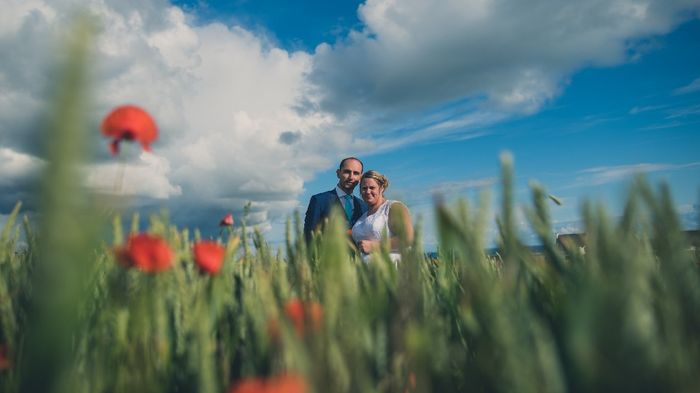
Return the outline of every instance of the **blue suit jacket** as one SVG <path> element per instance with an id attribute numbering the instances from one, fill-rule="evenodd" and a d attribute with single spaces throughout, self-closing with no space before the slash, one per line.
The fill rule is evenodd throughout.
<path id="1" fill-rule="evenodd" d="M 322 224 L 324 220 L 329 216 L 333 205 L 344 211 L 344 207 L 337 195 L 335 188 L 333 190 L 313 195 L 311 198 L 306 212 L 304 224 L 304 236 L 308 242 L 311 238 L 312 231 Z M 361 199 L 353 195 L 353 215 L 347 227 L 350 229 L 363 213 L 367 211 L 367 206 Z"/>

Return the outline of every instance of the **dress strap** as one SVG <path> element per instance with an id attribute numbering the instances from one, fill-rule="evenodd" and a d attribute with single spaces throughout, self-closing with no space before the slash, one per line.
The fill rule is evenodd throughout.
<path id="1" fill-rule="evenodd" d="M 384 204 L 381 209 L 382 209 L 382 214 L 388 216 L 391 205 L 397 201 L 391 200 L 386 200 Z"/>

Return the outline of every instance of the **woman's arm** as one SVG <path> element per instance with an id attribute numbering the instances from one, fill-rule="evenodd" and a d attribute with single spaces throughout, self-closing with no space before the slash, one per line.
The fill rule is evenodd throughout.
<path id="1" fill-rule="evenodd" d="M 405 241 L 405 246 L 409 246 L 413 243 L 414 237 L 414 232 L 410 215 L 408 208 L 403 203 L 395 202 L 390 206 L 389 215 L 389 229 L 393 235 L 390 239 L 390 244 L 391 250 L 399 250 L 402 241 Z"/>
<path id="2" fill-rule="evenodd" d="M 393 236 L 389 239 L 390 247 L 390 251 L 399 251 L 402 239 L 407 247 L 413 243 L 414 237 L 414 232 L 409 211 L 405 205 L 399 202 L 396 202 L 391 205 L 389 212 L 389 218 L 388 227 Z M 380 240 L 358 240 L 357 245 L 361 252 L 367 254 L 380 248 L 382 243 Z"/>

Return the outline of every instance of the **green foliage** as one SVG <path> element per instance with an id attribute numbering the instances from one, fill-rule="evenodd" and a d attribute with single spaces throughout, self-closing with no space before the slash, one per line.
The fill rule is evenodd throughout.
<path id="1" fill-rule="evenodd" d="M 41 216 L 36 247 L 29 252 L 36 256 L 25 280 L 32 290 L 23 311 L 27 319 L 20 340 L 13 348 L 22 350 L 17 362 L 22 372 L 20 376 L 20 390 L 27 391 L 70 390 L 71 342 L 76 339 L 75 332 L 79 325 L 80 313 L 89 288 L 85 286 L 85 276 L 93 262 L 94 252 L 85 252 L 95 248 L 97 230 L 100 226 L 93 205 L 94 200 L 84 189 L 81 183 L 80 167 L 91 135 L 87 130 L 85 113 L 88 105 L 87 90 L 87 59 L 93 28 L 90 19 L 79 18 L 65 48 L 65 57 L 57 71 L 60 77 L 54 91 L 55 101 L 46 119 L 44 143 L 47 161 L 40 187 Z"/>
<path id="2" fill-rule="evenodd" d="M 656 193 L 641 180 L 631 189 L 624 216 L 614 223 L 601 207 L 584 207 L 588 243 L 585 254 L 554 245 L 545 190 L 533 184 L 533 206 L 525 212 L 545 248 L 542 254 L 531 253 L 518 239 L 502 239 L 504 260 L 484 254 L 487 205 L 473 209 L 464 201 L 455 206 L 435 205 L 441 246 L 438 259 L 429 259 L 415 247 L 406 249 L 398 268 L 381 252 L 365 265 L 349 251 L 341 219 L 334 215 L 322 237 L 307 245 L 303 239 L 298 215 L 289 227 L 285 255 L 273 251 L 259 232 L 253 231 L 254 250 L 239 250 L 239 237 L 229 237 L 223 271 L 214 277 L 198 272 L 192 259 L 190 233 L 168 226 L 166 215 L 151 217 L 148 231 L 165 237 L 178 258 L 172 269 L 155 275 L 120 266 L 109 245 L 96 251 L 81 249 L 92 261 L 72 326 L 68 383 L 57 379 L 73 391 L 98 392 L 140 391 L 165 392 L 188 391 L 219 392 L 240 378 L 295 372 L 304 376 L 316 392 L 388 391 L 693 391 L 700 364 L 700 277 L 696 255 L 689 251 L 666 187 Z M 39 370 L 24 360 L 33 329 L 28 325 L 36 292 L 36 248 L 45 241 L 26 226 L 27 245 L 19 246 L 19 227 L 14 224 L 19 205 L 3 230 L 0 267 L 0 317 L 3 343 L 9 346 L 13 366 L 0 373 L 3 391 L 17 391 L 21 386 L 19 376 L 35 379 Z M 319 302 L 323 309 L 322 328 L 298 335 L 283 307 L 292 298 Z M 124 239 L 119 217 L 113 222 L 115 246 Z M 502 220 L 501 234 L 516 234 L 513 221 Z M 276 337 L 269 328 L 275 321 L 281 332 Z M 57 324 L 37 327 L 42 334 Z M 80 265 L 64 263 L 64 269 L 77 269 Z M 506 162 L 504 172 L 512 171 Z"/>

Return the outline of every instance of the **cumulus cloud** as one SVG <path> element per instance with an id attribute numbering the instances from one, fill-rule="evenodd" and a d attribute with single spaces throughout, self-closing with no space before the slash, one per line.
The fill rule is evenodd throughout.
<path id="1" fill-rule="evenodd" d="M 159 199 L 166 199 L 183 194 L 180 186 L 172 185 L 169 180 L 170 164 L 165 158 L 143 152 L 136 163 L 104 163 L 92 165 L 86 168 L 86 184 L 91 188 L 105 194 L 113 193 L 127 196 L 148 197 Z"/>
<path id="2" fill-rule="evenodd" d="M 319 107 L 343 117 L 371 110 L 380 116 L 401 118 L 405 113 L 464 100 L 477 103 L 480 113 L 525 114 L 535 112 L 559 94 L 571 73 L 586 66 L 609 66 L 633 59 L 641 51 L 648 50 L 643 39 L 668 32 L 686 18 L 696 17 L 700 6 L 695 0 L 673 0 L 555 1 L 539 0 L 524 2 L 496 0 L 452 0 L 436 2 L 417 0 L 367 0 L 358 10 L 363 26 L 335 44 L 321 44 L 316 49 L 309 78 L 316 90 Z M 453 119 L 456 113 L 445 113 L 445 119 Z"/>
<path id="3" fill-rule="evenodd" d="M 681 219 L 681 223 L 684 229 L 689 230 L 696 230 L 700 229 L 700 204 L 684 204 L 677 208 L 678 213 Z"/>
<path id="4" fill-rule="evenodd" d="M 8 148 L 0 147 L 0 212 L 5 212 L 10 211 L 15 204 L 19 201 L 30 203 L 34 202 L 31 197 L 33 186 L 31 179 L 35 178 L 45 163 L 40 159 L 31 155 L 18 152 Z"/>
<path id="5" fill-rule="evenodd" d="M 7 148 L 0 147 L 0 181 L 3 185 L 17 181 L 34 173 L 40 168 L 42 161 L 39 159 L 26 154 L 19 153 Z"/>
<path id="6" fill-rule="evenodd" d="M 246 30 L 217 23 L 195 25 L 186 13 L 162 0 L 142 1 L 94 0 L 86 2 L 35 0 L 31 1 L 11 1 L 4 5 L 0 35 L 0 49 L 9 55 L 0 64 L 0 154 L 2 177 L 3 212 L 18 199 L 31 195 L 31 184 L 37 175 L 42 149 L 36 142 L 43 131 L 39 117 L 51 101 L 47 97 L 63 30 L 68 30 L 75 10 L 84 5 L 99 23 L 93 59 L 93 113 L 88 114 L 96 133 L 100 118 L 116 105 L 131 103 L 144 107 L 153 115 L 159 126 L 161 138 L 153 144 L 154 154 L 133 155 L 120 163 L 108 154 L 104 142 L 95 161 L 84 166 L 85 184 L 101 193 L 117 193 L 130 197 L 136 208 L 169 207 L 173 218 L 182 224 L 201 227 L 204 221 L 217 222 L 223 212 L 242 213 L 246 204 L 251 200 L 249 222 L 268 229 L 273 218 L 288 214 L 296 206 L 305 180 L 353 149 L 354 139 L 347 129 L 339 129 L 332 115 L 319 112 L 299 113 L 296 109 L 311 62 L 310 54 L 302 52 L 289 52 Z"/>
<path id="7" fill-rule="evenodd" d="M 554 224 L 554 230 L 555 234 L 572 234 L 581 233 L 585 232 L 585 223 L 580 220 L 576 220 L 572 221 L 559 222 Z"/>

